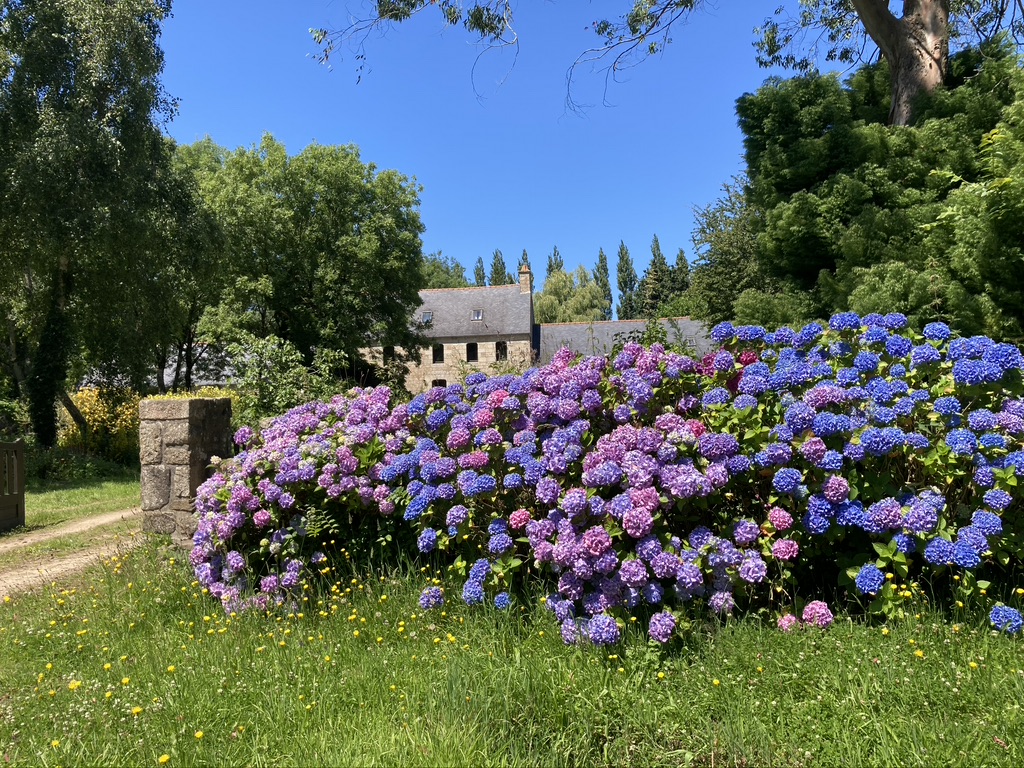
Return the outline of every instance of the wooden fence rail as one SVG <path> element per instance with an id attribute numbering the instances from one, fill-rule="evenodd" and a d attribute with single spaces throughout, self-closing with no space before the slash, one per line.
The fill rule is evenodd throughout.
<path id="1" fill-rule="evenodd" d="M 20 440 L 14 443 L 0 443 L 0 532 L 25 525 L 25 480 L 24 443 Z"/>

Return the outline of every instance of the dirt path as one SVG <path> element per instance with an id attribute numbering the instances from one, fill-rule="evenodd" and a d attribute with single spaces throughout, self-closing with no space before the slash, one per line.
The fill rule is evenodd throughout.
<path id="1" fill-rule="evenodd" d="M 0 596 L 13 595 L 47 585 L 56 580 L 69 576 L 116 554 L 128 551 L 141 543 L 142 537 L 121 533 L 104 532 L 104 528 L 128 520 L 133 533 L 138 531 L 141 521 L 141 513 L 137 508 L 83 518 L 56 526 L 3 539 L 0 543 L 0 554 L 8 553 L 66 536 L 96 531 L 96 544 L 85 549 L 33 558 L 17 565 L 8 567 L 0 566 Z"/>

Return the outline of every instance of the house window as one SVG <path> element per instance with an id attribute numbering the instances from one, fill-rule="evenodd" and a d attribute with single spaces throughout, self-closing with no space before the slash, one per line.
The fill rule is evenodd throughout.
<path id="1" fill-rule="evenodd" d="M 466 358 L 467 362 L 478 362 L 478 344 L 474 342 L 466 343 Z"/>
<path id="2" fill-rule="evenodd" d="M 447 383 L 445 379 L 434 379 L 431 383 L 431 387 L 447 387 Z"/>
<path id="3" fill-rule="evenodd" d="M 473 309 L 471 313 L 471 317 L 472 321 L 482 321 L 483 317 L 483 309 Z"/>
<path id="4" fill-rule="evenodd" d="M 444 344 L 434 344 L 432 348 L 432 360 L 434 364 L 444 363 Z"/>
<path id="5" fill-rule="evenodd" d="M 422 322 L 424 325 L 428 325 L 432 323 L 432 319 L 433 315 L 432 311 L 424 311 L 422 314 Z"/>
<path id="6" fill-rule="evenodd" d="M 507 361 L 508 357 L 508 351 L 507 342 L 503 341 L 497 341 L 495 344 L 495 361 Z"/>

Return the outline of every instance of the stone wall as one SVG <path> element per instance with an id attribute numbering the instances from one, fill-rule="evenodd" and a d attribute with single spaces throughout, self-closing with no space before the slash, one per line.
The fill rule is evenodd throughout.
<path id="1" fill-rule="evenodd" d="M 231 402 L 229 398 L 183 400 L 143 400 L 140 404 L 140 434 L 141 494 L 144 531 L 171 534 L 174 544 L 188 546 L 196 526 L 193 509 L 197 488 L 210 474 L 209 466 L 213 457 L 227 457 L 232 454 L 231 435 Z"/>
<path id="2" fill-rule="evenodd" d="M 443 342 L 444 352 L 444 362 L 433 363 L 433 350 L 430 345 L 422 351 L 418 365 L 415 361 L 409 365 L 409 372 L 406 378 L 406 387 L 413 394 L 424 392 L 434 386 L 434 381 L 444 381 L 447 385 L 461 383 L 467 374 L 478 371 L 491 375 L 510 370 L 524 371 L 533 364 L 533 351 L 530 338 L 507 337 L 503 340 L 508 354 L 503 362 L 496 359 L 496 340 L 491 338 L 484 340 L 464 339 Z M 477 361 L 467 363 L 467 342 L 477 342 Z"/>

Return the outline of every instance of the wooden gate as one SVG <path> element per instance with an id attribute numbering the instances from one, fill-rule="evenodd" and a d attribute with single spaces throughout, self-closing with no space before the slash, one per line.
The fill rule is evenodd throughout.
<path id="1" fill-rule="evenodd" d="M 0 443 L 0 532 L 25 525 L 25 490 L 24 443 L 20 440 L 14 443 Z"/>

